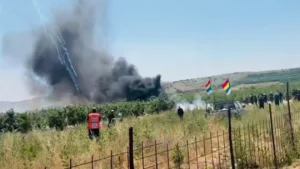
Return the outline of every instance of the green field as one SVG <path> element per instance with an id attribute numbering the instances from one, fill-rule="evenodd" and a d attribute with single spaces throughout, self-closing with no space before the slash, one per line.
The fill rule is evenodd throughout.
<path id="1" fill-rule="evenodd" d="M 215 91 L 213 95 L 208 96 L 204 93 L 192 93 L 176 94 L 176 97 L 169 97 L 166 95 L 162 95 L 158 98 L 148 101 L 119 102 L 98 105 L 74 106 L 68 106 L 61 108 L 56 108 L 56 107 L 32 111 L 28 111 L 24 113 L 20 113 L 10 110 L 0 115 L 0 131 L 16 131 L 27 132 L 33 129 L 44 130 L 47 128 L 54 128 L 62 130 L 69 125 L 78 125 L 86 122 L 86 116 L 93 106 L 95 106 L 102 112 L 105 120 L 108 112 L 112 110 L 122 113 L 124 117 L 147 114 L 157 114 L 161 112 L 172 110 L 174 107 L 176 102 L 186 101 L 191 102 L 201 96 L 202 101 L 210 102 L 214 101 L 215 96 L 215 101 L 222 100 L 242 100 L 243 97 L 252 94 L 267 93 L 279 91 L 284 93 L 286 89 L 285 84 L 275 84 L 277 85 L 250 87 L 245 87 L 238 90 L 233 90 L 231 95 L 227 96 L 224 91 Z M 300 83 L 294 82 L 290 84 L 290 90 L 300 87 Z"/>
<path id="2" fill-rule="evenodd" d="M 212 87 L 215 89 L 221 89 L 221 85 L 228 77 L 233 88 L 238 86 L 241 87 L 246 86 L 252 84 L 256 86 L 260 86 L 269 83 L 266 85 L 273 84 L 284 83 L 288 81 L 291 82 L 300 82 L 300 68 L 294 68 L 292 69 L 278 70 L 262 72 L 239 72 L 233 73 L 214 76 L 208 77 L 189 79 L 177 81 L 165 84 L 166 91 L 169 93 L 190 93 L 201 92 L 205 91 L 204 85 L 210 78 L 212 82 Z"/>
<path id="3" fill-rule="evenodd" d="M 108 160 L 103 160 L 94 165 L 95 167 L 104 169 L 110 167 L 110 162 L 109 158 L 111 153 L 115 154 L 126 152 L 126 148 L 128 144 L 128 127 L 134 126 L 134 145 L 136 149 L 140 148 L 143 142 L 144 145 L 150 145 L 154 144 L 155 140 L 159 143 L 167 143 L 170 148 L 170 164 L 175 164 L 182 158 L 186 160 L 187 156 L 183 146 L 182 150 L 176 149 L 176 144 L 185 145 L 187 139 L 192 143 L 196 136 L 200 141 L 203 137 L 210 138 L 210 133 L 217 134 L 217 132 L 222 133 L 227 130 L 227 119 L 205 119 L 203 110 L 194 110 L 186 114 L 183 121 L 180 121 L 175 112 L 171 110 L 138 118 L 130 116 L 125 118 L 123 122 L 118 122 L 113 128 L 108 128 L 104 124 L 102 131 L 102 136 L 100 142 L 90 141 L 87 136 L 86 124 L 83 122 L 73 129 L 62 129 L 47 131 L 42 131 L 41 128 L 32 128 L 32 131 L 14 132 L 10 132 L 2 133 L 0 139 L 0 168 L 5 169 L 30 168 L 33 169 L 43 168 L 47 166 L 54 169 L 59 169 L 64 167 L 68 167 L 71 158 L 74 165 L 83 163 L 91 160 L 92 154 L 97 160 L 108 156 Z M 268 138 L 264 141 L 263 137 L 269 129 L 262 130 L 264 127 L 257 127 L 257 130 L 246 130 L 250 135 L 246 133 L 241 136 L 234 136 L 235 139 L 240 139 L 240 144 L 244 144 L 244 137 L 254 138 L 261 141 L 255 141 L 251 146 L 247 144 L 247 150 L 239 151 L 242 147 L 238 147 L 237 158 L 244 160 L 250 161 L 259 148 L 258 143 L 267 147 L 270 145 Z M 241 118 L 233 120 L 233 127 L 237 129 L 247 125 L 260 124 L 264 125 L 264 121 L 267 121 L 269 116 L 267 109 L 261 110 L 254 107 L 248 107 L 249 113 Z M 42 116 L 28 124 L 19 122 L 24 119 L 25 115 L 13 115 L 8 113 L 4 119 L 7 123 L 4 125 L 13 125 L 8 120 L 14 119 L 19 126 L 15 126 L 16 128 L 29 126 L 37 122 L 52 120 Z M 212 145 L 209 140 L 204 143 L 199 141 L 199 151 L 203 151 L 203 147 L 210 151 L 211 145 L 216 149 L 218 148 L 217 139 L 214 137 Z M 278 151 L 285 156 L 280 156 L 281 160 L 280 165 L 289 165 L 295 157 L 290 153 Z M 265 158 L 268 163 L 272 163 L 272 153 L 271 149 L 266 149 L 264 153 L 257 153 L 258 158 Z M 120 155 L 115 157 L 116 167 L 121 166 L 126 168 L 127 162 L 126 155 Z M 280 117 L 288 108 L 283 105 L 279 107 L 274 107 L 273 115 Z M 280 141 L 280 146 L 285 146 L 287 151 L 289 141 L 282 135 L 276 135 Z M 61 112 L 63 116 L 71 108 L 66 108 L 62 111 L 57 109 L 45 110 L 49 113 Z M 141 158 L 141 152 L 136 152 L 136 165 L 141 169 L 142 161 L 137 159 Z M 299 103 L 292 104 L 292 111 L 295 113 L 300 110 Z M 88 109 L 85 107 L 74 107 L 74 113 L 78 113 Z M 61 120 L 55 122 L 60 123 L 62 122 L 71 123 L 70 119 L 60 115 Z M 155 165 L 153 159 L 145 159 L 145 166 Z M 276 124 L 278 128 L 277 132 L 282 129 L 283 121 L 276 120 Z M 151 149 L 144 151 L 145 156 L 153 154 L 155 150 Z M 159 155 L 157 160 L 165 161 L 165 155 Z M 34 118 L 37 114 L 27 114 L 27 117 Z M 85 165 L 79 169 L 91 168 L 91 165 Z M 190 159 L 195 158 L 195 154 L 190 154 Z M 159 147 L 158 150 L 162 152 L 165 147 Z M 207 155 L 207 161 L 211 161 L 211 156 Z M 224 143 L 224 138 L 220 137 L 221 143 Z M 200 160 L 204 161 L 204 157 L 202 154 Z M 258 129 L 261 134 L 255 134 Z M 292 116 L 298 117 L 299 113 Z M 166 164 L 165 166 L 159 168 L 166 168 Z"/>

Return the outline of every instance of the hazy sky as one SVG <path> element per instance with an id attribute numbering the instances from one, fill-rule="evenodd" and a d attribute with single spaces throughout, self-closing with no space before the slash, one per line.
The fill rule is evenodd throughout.
<path id="1" fill-rule="evenodd" d="M 232 0 L 154 0 L 110 0 L 108 6 L 108 17 L 107 22 L 103 23 L 106 31 L 96 36 L 105 39 L 111 53 L 115 56 L 124 56 L 132 63 L 136 65 L 143 76 L 153 76 L 159 73 L 165 81 L 184 79 L 240 71 L 254 71 L 295 67 L 300 66 L 299 58 L 300 50 L 300 0 L 254 0 L 250 1 Z M 40 18 L 31 0 L 0 0 L 0 38 L 4 35 L 28 32 L 32 29 L 41 26 Z M 21 100 L 30 97 L 24 82 L 25 77 L 21 65 L 8 63 L 4 59 L 3 52 L 0 52 L 0 100 Z M 53 15 L 51 11 L 57 7 L 68 7 L 73 0 L 35 0 L 45 18 L 50 20 Z M 4 50 L 2 46 L 0 40 L 0 50 Z"/>

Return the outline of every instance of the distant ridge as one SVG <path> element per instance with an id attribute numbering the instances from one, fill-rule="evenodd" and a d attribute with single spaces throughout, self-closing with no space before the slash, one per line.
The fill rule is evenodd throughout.
<path id="1" fill-rule="evenodd" d="M 232 86 L 247 85 L 252 84 L 256 84 L 260 85 L 266 83 L 281 83 L 289 81 L 291 82 L 300 81 L 300 67 L 295 68 L 283 69 L 278 70 L 256 71 L 239 72 L 229 73 L 211 76 L 181 80 L 176 81 L 167 83 L 165 86 L 167 93 L 181 93 L 200 92 L 205 90 L 204 86 L 206 82 L 210 79 L 212 82 L 212 88 L 219 88 L 219 85 L 228 78 L 229 78 Z"/>
<path id="2" fill-rule="evenodd" d="M 206 77 L 195 78 L 175 81 L 171 82 L 164 82 L 163 85 L 167 93 L 186 93 L 203 92 L 205 83 L 210 79 L 212 80 L 212 87 L 215 88 L 215 87 L 219 88 L 219 85 L 229 77 L 232 87 L 244 85 L 264 85 L 276 84 L 288 81 L 292 82 L 295 81 L 300 81 L 300 67 L 296 68 L 285 69 L 251 72 L 252 71 L 243 72 L 239 72 L 229 73 L 217 75 Z M 37 97 L 32 99 L 20 101 L 13 102 L 5 101 L 0 101 L 0 112 L 3 112 L 7 110 L 12 108 L 17 111 L 22 111 L 39 109 L 47 107 L 55 106 L 59 106 L 70 105 L 75 100 L 71 101 L 67 97 L 60 100 L 55 101 L 45 98 L 41 97 Z M 85 104 L 88 102 L 87 101 L 78 100 L 75 102 Z"/>

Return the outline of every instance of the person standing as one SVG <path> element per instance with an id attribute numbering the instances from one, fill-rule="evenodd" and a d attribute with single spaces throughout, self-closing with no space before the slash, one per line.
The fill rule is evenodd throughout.
<path id="1" fill-rule="evenodd" d="M 258 100 L 256 95 L 254 95 L 254 103 L 257 107 L 257 104 Z"/>
<path id="2" fill-rule="evenodd" d="M 184 112 L 184 110 L 179 106 L 178 105 L 177 113 L 180 119 L 183 120 Z"/>
<path id="3" fill-rule="evenodd" d="M 260 109 L 264 109 L 265 99 L 264 95 L 260 95 L 259 98 L 259 107 Z"/>
<path id="4" fill-rule="evenodd" d="M 115 122 L 113 121 L 115 118 L 115 114 L 114 110 L 111 110 L 109 114 L 108 115 L 108 127 L 109 127 Z"/>
<path id="5" fill-rule="evenodd" d="M 280 100 L 279 93 L 275 93 L 274 95 L 275 103 L 276 106 L 279 106 L 280 102 Z"/>
<path id="6" fill-rule="evenodd" d="M 300 101 L 300 90 L 298 88 L 296 91 L 296 98 L 295 96 L 296 99 L 294 100 Z"/>
<path id="7" fill-rule="evenodd" d="M 101 126 L 100 121 L 101 123 L 101 114 L 97 112 L 97 110 L 94 106 L 92 109 L 92 112 L 88 114 L 88 135 L 90 139 L 97 138 L 101 137 L 100 136 L 100 132 Z"/>
<path id="8" fill-rule="evenodd" d="M 274 101 L 274 95 L 272 91 L 269 95 L 270 102 L 273 103 Z"/>
<path id="9" fill-rule="evenodd" d="M 281 92 L 279 92 L 279 98 L 281 104 L 283 101 L 283 93 Z"/>
<path id="10" fill-rule="evenodd" d="M 268 100 L 267 95 L 265 92 L 263 95 L 264 99 L 264 103 L 267 103 Z"/>
<path id="11" fill-rule="evenodd" d="M 250 102 L 253 106 L 254 102 L 254 97 L 252 93 L 250 96 Z"/>

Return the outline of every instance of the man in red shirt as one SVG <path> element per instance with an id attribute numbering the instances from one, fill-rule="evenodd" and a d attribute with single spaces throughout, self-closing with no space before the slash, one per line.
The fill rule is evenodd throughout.
<path id="1" fill-rule="evenodd" d="M 96 111 L 98 110 L 94 107 L 93 106 L 92 112 L 88 114 L 88 119 L 87 117 L 88 125 L 88 134 L 90 139 L 93 139 L 94 137 L 99 138 L 100 134 L 101 124 L 100 126 L 101 118 L 101 114 Z"/>

